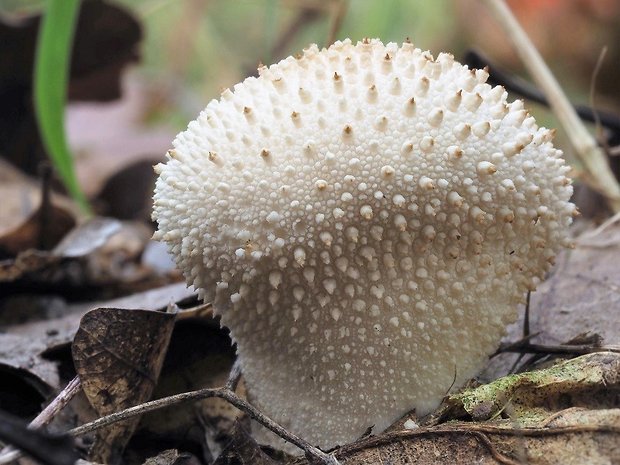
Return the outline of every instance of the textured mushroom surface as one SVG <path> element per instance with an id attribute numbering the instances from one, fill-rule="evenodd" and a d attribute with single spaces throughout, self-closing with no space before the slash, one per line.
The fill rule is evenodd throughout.
<path id="1" fill-rule="evenodd" d="M 288 58 L 224 92 L 219 101 L 213 101 L 176 139 L 165 164 L 159 165 L 153 216 L 159 225 L 158 237 L 167 243 L 185 277 L 215 309 L 233 336 L 251 397 L 264 412 L 295 433 L 324 448 L 356 439 L 372 424 L 377 433 L 411 408 L 424 415 L 436 407 L 451 386 L 458 386 L 477 373 L 494 350 L 528 289 L 533 289 L 552 264 L 558 248 L 568 244 L 567 228 L 576 209 L 569 201 L 572 190 L 561 154 L 551 143 L 552 132 L 538 126 L 519 101 L 508 103 L 505 89 L 486 85 L 487 73 L 462 66 L 446 53 L 435 58 L 409 44 L 397 45 L 368 40 L 360 43 L 340 42 L 323 51 L 312 45 L 301 56 Z"/>

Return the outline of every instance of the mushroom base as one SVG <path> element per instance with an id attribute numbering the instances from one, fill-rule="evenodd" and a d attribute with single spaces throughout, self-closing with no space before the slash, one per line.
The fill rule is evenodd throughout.
<path id="1" fill-rule="evenodd" d="M 376 434 L 384 430 L 404 414 L 412 410 L 422 416 L 434 410 L 451 387 L 458 388 L 481 370 L 497 347 L 506 326 L 517 318 L 516 306 L 507 307 L 493 300 L 493 296 L 502 295 L 508 285 L 499 286 L 495 293 L 484 287 L 488 300 L 484 303 L 463 295 L 457 306 L 449 308 L 435 304 L 431 309 L 420 310 L 413 304 L 392 308 L 384 305 L 375 317 L 371 316 L 372 308 L 354 309 L 351 304 L 340 309 L 337 320 L 328 309 L 295 313 L 296 304 L 282 295 L 280 305 L 267 311 L 278 318 L 260 318 L 253 309 L 228 309 L 222 316 L 222 323 L 232 329 L 233 338 L 253 342 L 239 345 L 238 352 L 247 386 L 253 403 L 267 415 L 293 433 L 322 448 L 329 448 L 350 442 L 362 436 L 370 426 Z M 284 443 L 270 434 L 259 434 L 259 439 L 266 440 L 273 446 L 282 447 Z M 237 320 L 236 315 L 243 315 L 244 323 Z M 364 326 L 359 321 L 360 315 L 366 319 Z M 259 290 L 249 294 L 260 296 Z"/>

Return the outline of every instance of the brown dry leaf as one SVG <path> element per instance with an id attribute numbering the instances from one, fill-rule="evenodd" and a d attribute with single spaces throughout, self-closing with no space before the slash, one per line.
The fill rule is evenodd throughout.
<path id="1" fill-rule="evenodd" d="M 71 356 L 70 345 L 78 329 L 81 318 L 86 312 L 98 307 L 137 308 L 164 311 L 168 304 L 175 302 L 180 306 L 195 305 L 197 298 L 192 290 L 188 289 L 183 282 L 112 300 L 68 304 L 58 298 L 43 297 L 35 304 L 29 300 L 37 296 L 25 295 L 4 300 L 0 297 L 0 313 L 7 321 L 10 314 L 14 314 L 13 320 L 23 321 L 26 315 L 30 318 L 34 312 L 38 312 L 38 320 L 29 319 L 25 322 L 0 327 L 0 349 L 0 410 L 6 410 L 29 420 L 39 413 L 45 401 L 50 400 L 67 381 L 75 376 L 74 366 Z M 52 431 L 65 431 L 85 422 L 92 421 L 98 417 L 81 392 L 51 424 Z M 155 455 L 161 448 L 161 441 L 157 440 L 158 447 L 151 455 Z M 147 455 L 141 455 L 139 462 Z M 35 310 L 40 305 L 40 311 Z"/>
<path id="2" fill-rule="evenodd" d="M 42 198 L 42 189 L 40 181 L 30 177 L 21 172 L 6 161 L 0 158 L 0 198 L 2 202 L 0 210 L 0 237 L 3 238 L 19 228 L 41 208 Z M 69 198 L 52 191 L 49 198 L 50 204 L 78 220 L 83 220 L 83 215 Z M 50 217 L 55 218 L 54 211 Z"/>
<path id="3" fill-rule="evenodd" d="M 42 404 L 50 398 L 59 385 L 58 369 L 55 364 L 42 358 L 40 354 L 45 348 L 44 344 L 36 338 L 27 338 L 12 334 L 0 334 L 0 411 L 4 411 L 30 421 L 41 409 Z"/>
<path id="4" fill-rule="evenodd" d="M 157 158 L 137 160 L 121 168 L 106 179 L 104 184 L 96 199 L 100 207 L 101 214 L 125 220 L 138 220 L 143 221 L 147 224 L 151 222 L 152 198 L 157 176 L 153 168 L 161 159 L 161 155 L 158 154 Z"/>
<path id="5" fill-rule="evenodd" d="M 284 463 L 276 461 L 263 452 L 257 442 L 252 438 L 247 430 L 237 421 L 230 432 L 230 441 L 222 453 L 214 463 L 214 465 L 276 465 Z"/>
<path id="6" fill-rule="evenodd" d="M 83 317 L 72 346 L 74 363 L 85 394 L 95 411 L 101 416 L 107 415 L 144 402 L 150 399 L 158 379 L 174 325 L 175 315 L 166 313 L 143 310 L 135 310 L 108 308 L 99 308 L 89 312 Z M 106 463 L 114 463 L 118 461 L 139 420 L 137 417 L 97 431 L 95 442 L 89 454 L 90 461 Z"/>
<path id="7" fill-rule="evenodd" d="M 62 296 L 74 301 L 78 299 L 91 300 L 95 298 L 107 298 L 117 295 L 126 295 L 181 280 L 180 272 L 173 268 L 158 265 L 154 268 L 148 263 L 143 262 L 141 255 L 150 240 L 153 231 L 146 225 L 136 222 L 123 222 L 110 218 L 96 217 L 72 230 L 54 249 L 48 252 L 31 249 L 22 252 L 14 259 L 0 260 L 0 296 L 27 292 L 36 294 L 51 293 Z"/>
<path id="8" fill-rule="evenodd" d="M 235 351 L 226 332 L 219 327 L 219 322 L 212 317 L 186 318 L 187 313 L 181 312 L 178 316 L 158 385 L 155 392 L 155 397 L 163 397 L 187 391 L 224 385 L 235 359 Z M 240 416 L 240 412 L 227 401 L 217 398 L 209 398 L 201 401 L 183 404 L 171 409 L 164 409 L 146 414 L 140 426 L 140 432 L 145 443 L 145 438 L 166 438 L 174 443 L 193 444 L 202 449 L 204 458 L 215 459 L 221 452 L 223 447 L 229 438 L 228 434 L 236 419 Z M 238 394 L 243 395 L 243 383 L 237 389 Z"/>
<path id="9" fill-rule="evenodd" d="M 0 261 L 0 283 L 12 282 L 17 280 L 29 273 L 34 273 L 54 265 L 60 261 L 60 257 L 55 256 L 49 253 L 33 249 L 29 249 L 19 254 L 14 260 L 6 260 Z"/>
<path id="10" fill-rule="evenodd" d="M 568 340 L 585 331 L 594 332 L 602 336 L 605 344 L 620 344 L 620 275 L 617 270 L 620 259 L 620 225 L 616 224 L 601 231 L 594 230 L 581 235 L 574 250 L 565 252 L 558 260 L 558 266 L 550 278 L 542 284 L 532 296 L 531 312 L 532 316 L 532 324 L 536 324 L 536 331 L 544 331 L 548 336 L 552 335 L 555 341 Z"/>
<path id="11" fill-rule="evenodd" d="M 53 254 L 68 258 L 73 258 L 87 255 L 105 244 L 109 238 L 119 231 L 121 227 L 121 222 L 111 218 L 96 217 L 83 224 L 69 232 L 57 246 L 53 250 Z"/>
<path id="12" fill-rule="evenodd" d="M 31 278 L 35 281 L 45 280 L 44 272 L 55 266 L 64 259 L 73 259 L 86 256 L 101 246 L 120 229 L 120 221 L 108 218 L 94 218 L 73 229 L 49 252 L 33 249 L 29 249 L 21 252 L 13 259 L 0 261 L 0 282 L 12 282 L 24 277 L 27 279 Z M 36 273 L 44 275 L 41 276 L 32 275 Z"/>
<path id="13" fill-rule="evenodd" d="M 146 460 L 143 465 L 200 465 L 201 462 L 193 455 L 186 453 L 181 453 L 175 449 L 167 449 L 157 455 Z"/>
<path id="14" fill-rule="evenodd" d="M 4 234 L 0 237 L 0 258 L 13 257 L 17 255 L 21 252 L 28 249 L 49 250 L 59 242 L 75 225 L 76 221 L 72 214 L 63 208 L 51 205 L 43 210 L 39 208 L 33 213 L 21 224 L 16 228 Z"/>
<path id="15" fill-rule="evenodd" d="M 443 419 L 457 419 L 467 415 L 476 420 L 486 420 L 497 417 L 504 413 L 510 416 L 508 426 L 512 423 L 524 427 L 540 425 L 557 412 L 570 408 L 593 409 L 620 407 L 620 400 L 617 396 L 620 392 L 620 354 L 609 352 L 599 352 L 560 362 L 548 368 L 504 377 L 491 383 L 450 396 L 447 402 L 448 410 L 443 415 Z"/>
<path id="16" fill-rule="evenodd" d="M 575 249 L 563 251 L 559 254 L 556 266 L 549 277 L 531 294 L 530 313 L 530 332 L 537 335 L 530 341 L 539 344 L 558 344 L 569 341 L 586 332 L 600 335 L 603 339 L 602 344 L 607 346 L 620 344 L 620 274 L 617 269 L 620 258 L 620 225 L 616 224 L 598 231 L 589 226 L 577 239 Z M 517 358 L 516 354 L 506 353 L 492 359 L 481 377 L 485 382 L 507 374 Z M 522 339 L 524 311 L 521 311 L 519 320 L 509 327 L 504 342 L 514 342 Z"/>
<path id="17" fill-rule="evenodd" d="M 178 283 L 157 288 L 144 292 L 137 293 L 121 298 L 96 302 L 78 303 L 61 307 L 57 313 L 58 317 L 35 321 L 29 321 L 19 324 L 4 327 L 0 327 L 4 331 L 10 332 L 15 336 L 19 336 L 32 341 L 37 341 L 38 350 L 35 354 L 48 351 L 71 343 L 79 327 L 80 321 L 84 314 L 95 308 L 123 308 L 127 309 L 140 308 L 144 310 L 163 311 L 169 303 L 182 302 L 189 300 L 193 302 L 196 298 L 193 290 L 187 289 L 185 283 Z M 0 311 L 5 309 L 0 305 Z"/>
<path id="18" fill-rule="evenodd" d="M 435 418 L 443 423 L 408 430 L 403 427 L 347 445 L 337 451 L 336 456 L 347 465 L 388 464 L 394 465 L 415 464 L 475 464 L 582 465 L 620 464 L 620 354 L 608 352 L 590 354 L 559 363 L 546 369 L 501 378 L 494 382 L 450 396 Z M 296 459 L 295 464 L 308 463 L 301 459 Z"/>

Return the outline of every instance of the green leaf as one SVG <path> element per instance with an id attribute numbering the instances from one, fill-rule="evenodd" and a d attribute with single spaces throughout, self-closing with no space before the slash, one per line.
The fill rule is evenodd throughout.
<path id="1" fill-rule="evenodd" d="M 89 212 L 90 208 L 87 200 L 78 183 L 74 168 L 73 158 L 67 143 L 64 122 L 64 113 L 66 104 L 71 48 L 79 8 L 80 0 L 48 0 L 46 11 L 39 31 L 34 71 L 34 101 L 36 115 L 44 146 L 68 191 L 84 211 Z"/>

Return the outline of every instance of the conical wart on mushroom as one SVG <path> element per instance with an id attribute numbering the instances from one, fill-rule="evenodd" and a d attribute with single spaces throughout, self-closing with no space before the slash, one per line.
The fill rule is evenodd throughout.
<path id="1" fill-rule="evenodd" d="M 250 394 L 260 409 L 294 433 L 324 448 L 354 440 L 373 424 L 378 433 L 410 409 L 424 415 L 437 407 L 447 390 L 475 375 L 498 345 L 507 324 L 515 320 L 518 304 L 550 267 L 560 246 L 568 246 L 567 229 L 576 210 L 569 200 L 572 190 L 561 154 L 551 143 L 552 131 L 538 127 L 520 100 L 508 104 L 505 89 L 486 84 L 487 72 L 467 69 L 447 53 L 434 57 L 406 42 L 401 46 L 369 39 L 353 45 L 348 39 L 323 50 L 311 45 L 299 57 L 290 57 L 222 93 L 175 140 L 166 163 L 158 165 L 153 216 L 160 228 L 155 236 L 167 243 L 185 277 L 214 307 L 234 339 Z"/>

